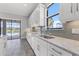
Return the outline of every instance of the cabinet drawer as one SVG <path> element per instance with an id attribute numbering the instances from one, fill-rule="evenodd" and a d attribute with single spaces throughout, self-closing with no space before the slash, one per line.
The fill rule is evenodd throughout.
<path id="1" fill-rule="evenodd" d="M 64 50 L 63 49 L 56 46 L 52 44 L 48 44 L 48 55 L 52 55 L 61 56 L 72 56 L 72 54 L 71 53 Z"/>
<path id="2" fill-rule="evenodd" d="M 51 51 L 49 50 L 48 52 L 48 56 L 58 56 L 58 55 L 55 51 Z"/>

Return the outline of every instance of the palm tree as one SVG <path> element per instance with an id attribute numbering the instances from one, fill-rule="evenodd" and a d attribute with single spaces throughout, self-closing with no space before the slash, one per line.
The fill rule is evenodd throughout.
<path id="1" fill-rule="evenodd" d="M 48 18 L 48 27 L 52 27 L 53 29 L 53 24 L 54 22 L 52 17 Z"/>

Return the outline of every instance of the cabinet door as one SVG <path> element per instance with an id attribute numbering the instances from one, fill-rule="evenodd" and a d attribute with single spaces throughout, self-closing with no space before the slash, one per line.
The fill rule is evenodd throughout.
<path id="1" fill-rule="evenodd" d="M 37 37 L 32 36 L 32 44 L 33 50 L 36 50 L 37 46 L 37 42 L 38 42 L 36 38 Z"/>
<path id="2" fill-rule="evenodd" d="M 27 33 L 27 40 L 31 46 L 32 42 L 31 44 L 32 40 L 31 42 L 32 37 L 31 39 L 31 33 Z"/>
<path id="3" fill-rule="evenodd" d="M 39 56 L 47 56 L 47 42 L 44 41 L 40 38 L 38 38 L 38 43 L 39 41 L 38 46 Z"/>
<path id="4" fill-rule="evenodd" d="M 39 39 L 39 44 L 40 46 L 39 51 L 39 55 L 42 56 L 47 56 L 47 42 L 46 42 L 41 39 Z"/>
<path id="5" fill-rule="evenodd" d="M 36 55 L 39 56 L 39 48 L 40 48 L 39 44 L 38 39 L 37 37 L 33 37 L 34 39 L 33 44 L 33 48 L 35 49 L 33 49 Z"/>
<path id="6" fill-rule="evenodd" d="M 37 37 L 35 37 L 34 48 L 35 54 L 39 56 L 47 56 L 47 43 L 39 38 Z"/>
<path id="7" fill-rule="evenodd" d="M 74 14 L 73 10 L 73 6 L 71 6 L 71 3 L 63 3 L 61 4 L 60 5 L 60 20 L 64 23 L 67 21 L 71 21 Z"/>
<path id="8" fill-rule="evenodd" d="M 40 22 L 39 23 L 40 19 L 40 7 L 38 5 L 31 15 L 29 19 L 29 20 L 31 27 L 38 26 L 39 26 Z"/>
<path id="9" fill-rule="evenodd" d="M 45 26 L 45 6 L 42 4 L 40 4 L 40 26 Z"/>
<path id="10" fill-rule="evenodd" d="M 35 41 L 35 39 L 32 35 L 31 39 L 32 37 L 31 41 L 31 45 L 32 49 L 34 49 Z"/>

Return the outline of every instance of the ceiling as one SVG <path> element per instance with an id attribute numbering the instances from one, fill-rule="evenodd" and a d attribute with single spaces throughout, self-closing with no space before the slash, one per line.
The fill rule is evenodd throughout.
<path id="1" fill-rule="evenodd" d="M 28 17 L 33 11 L 38 4 L 36 3 L 0 3 L 0 13 L 5 13 L 17 15 L 23 16 L 27 16 Z"/>

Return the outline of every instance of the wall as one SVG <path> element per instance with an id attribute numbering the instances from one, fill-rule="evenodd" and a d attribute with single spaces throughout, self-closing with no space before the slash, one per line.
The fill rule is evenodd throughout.
<path id="1" fill-rule="evenodd" d="M 26 38 L 26 30 L 28 27 L 28 18 L 24 19 L 26 20 L 21 20 L 21 38 Z"/>
<path id="2" fill-rule="evenodd" d="M 0 11 L 0 18 L 4 19 L 8 19 L 6 20 L 11 19 L 12 20 L 14 19 L 18 20 L 25 19 L 27 18 L 22 16 L 11 14 L 5 13 L 1 13 Z"/>
<path id="3" fill-rule="evenodd" d="M 79 28 L 79 20 L 75 20 L 71 22 L 65 24 L 65 27 L 69 29 L 75 28 Z"/>
<path id="4" fill-rule="evenodd" d="M 0 11 L 0 17 L 1 19 L 12 20 L 20 20 L 21 22 L 21 38 L 25 38 L 25 29 L 27 28 L 28 22 L 28 17 L 25 17 L 12 14 L 2 13 Z"/>

